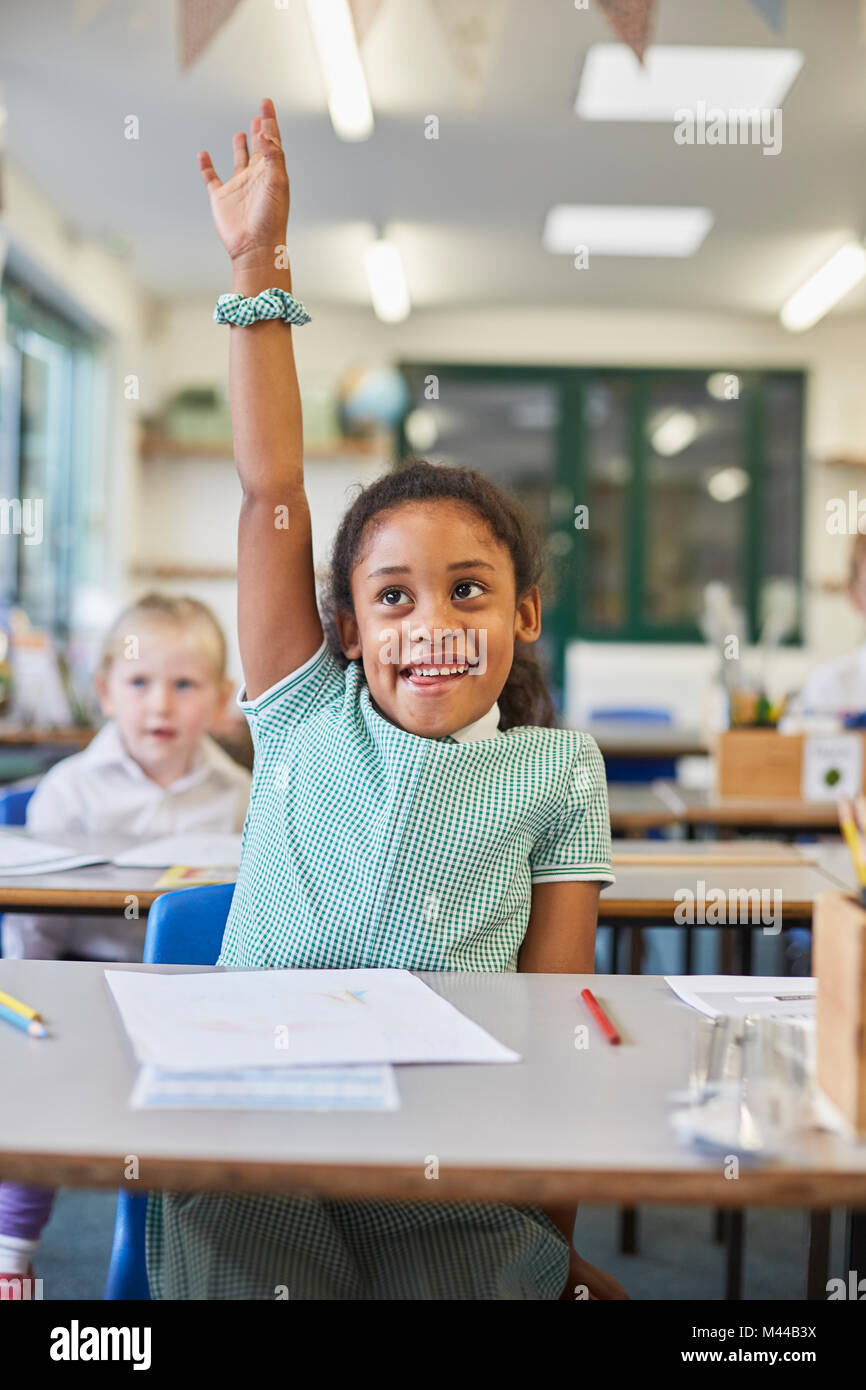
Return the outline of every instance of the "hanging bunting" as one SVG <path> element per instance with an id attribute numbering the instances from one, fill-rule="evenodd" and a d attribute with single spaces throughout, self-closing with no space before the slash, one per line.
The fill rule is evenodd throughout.
<path id="1" fill-rule="evenodd" d="M 649 44 L 655 0 L 600 0 L 605 16 L 619 38 L 631 48 L 641 62 Z"/>
<path id="2" fill-rule="evenodd" d="M 498 42 L 502 33 L 509 0 L 432 0 L 432 4 L 442 26 L 457 72 L 465 105 L 469 108 L 477 107 L 480 102 Z"/>
<path id="3" fill-rule="evenodd" d="M 382 0 L 348 0 L 357 42 L 360 47 L 372 26 L 381 7 Z"/>
<path id="4" fill-rule="evenodd" d="M 73 14 L 74 24 L 78 27 L 83 27 L 90 23 L 111 0 L 75 0 Z"/>
<path id="5" fill-rule="evenodd" d="M 178 18 L 180 45 L 180 66 L 183 71 L 193 64 L 236 8 L 239 0 L 178 0 Z"/>
<path id="6" fill-rule="evenodd" d="M 754 6 L 774 31 L 780 33 L 784 25 L 785 13 L 785 0 L 751 0 Z"/>

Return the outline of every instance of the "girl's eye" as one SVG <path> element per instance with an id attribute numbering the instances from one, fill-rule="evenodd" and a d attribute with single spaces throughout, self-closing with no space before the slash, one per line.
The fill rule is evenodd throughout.
<path id="1" fill-rule="evenodd" d="M 192 689 L 195 683 L 190 679 L 182 678 L 176 682 L 176 686 L 179 690 Z"/>
<path id="2" fill-rule="evenodd" d="M 403 603 L 411 601 L 405 591 L 395 588 L 390 588 L 381 594 L 381 601 L 387 606 L 398 606 Z"/>
<path id="3" fill-rule="evenodd" d="M 484 592 L 483 586 L 476 581 L 462 581 L 455 586 L 454 595 L 459 599 L 466 599 L 475 597 Z M 474 589 L 476 592 L 472 593 L 467 591 Z"/>
<path id="4" fill-rule="evenodd" d="M 131 683 L 134 687 L 141 688 L 145 687 L 147 683 L 146 677 L 141 676 L 132 677 Z"/>

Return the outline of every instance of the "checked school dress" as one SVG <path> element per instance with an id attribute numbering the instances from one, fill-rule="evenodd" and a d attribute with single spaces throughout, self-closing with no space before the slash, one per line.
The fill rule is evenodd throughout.
<path id="1" fill-rule="evenodd" d="M 532 884 L 563 879 L 613 881 L 604 763 L 592 737 L 576 731 L 524 726 L 484 737 L 430 739 L 412 734 L 384 719 L 372 702 L 359 661 L 342 668 L 324 644 L 308 662 L 252 701 L 241 700 L 255 746 L 255 766 L 239 876 L 217 964 L 237 968 L 305 968 L 372 967 L 481 972 L 515 972 L 529 917 Z M 168 1192 L 150 1194 L 147 1217 L 147 1266 L 154 1299 L 274 1299 L 283 1288 L 291 1299 L 558 1299 L 568 1276 L 569 1244 L 540 1208 L 464 1202 L 333 1201 L 310 1197 Z"/>

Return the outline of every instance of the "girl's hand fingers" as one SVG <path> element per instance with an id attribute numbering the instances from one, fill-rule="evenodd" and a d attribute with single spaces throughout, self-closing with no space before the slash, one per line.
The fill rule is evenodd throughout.
<path id="1" fill-rule="evenodd" d="M 277 145 L 281 147 L 281 139 L 273 102 L 270 98 L 266 98 L 261 100 L 261 117 L 263 131 L 273 139 Z"/>
<path id="2" fill-rule="evenodd" d="M 207 151 L 200 151 L 198 154 L 198 163 L 204 179 L 205 184 L 209 193 L 215 192 L 223 185 L 216 173 L 209 155 Z"/>
<path id="3" fill-rule="evenodd" d="M 235 173 L 247 167 L 249 160 L 246 138 L 244 132 L 239 132 L 234 135 L 233 140 L 234 170 Z"/>

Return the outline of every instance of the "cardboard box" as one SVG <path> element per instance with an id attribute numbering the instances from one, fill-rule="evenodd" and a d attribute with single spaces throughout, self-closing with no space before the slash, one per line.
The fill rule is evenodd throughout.
<path id="1" fill-rule="evenodd" d="M 813 922 L 814 972 L 818 981 L 816 1035 L 817 1080 L 819 1086 L 859 1137 L 866 1137 L 866 912 L 854 897 L 841 893 L 826 893 L 817 898 Z"/>
<path id="2" fill-rule="evenodd" d="M 735 798 L 762 798 L 803 799 L 804 750 L 807 741 L 828 744 L 832 740 L 799 734 L 783 735 L 773 729 L 729 729 L 718 735 L 714 750 L 716 755 L 716 788 L 718 795 Z M 866 733 L 850 732 L 832 739 L 858 740 L 861 750 L 861 770 L 857 786 L 849 789 L 849 794 L 858 790 L 866 792 Z M 826 799 L 830 802 L 847 789 L 827 786 Z"/>

